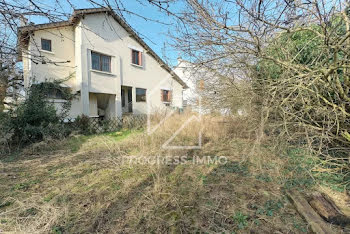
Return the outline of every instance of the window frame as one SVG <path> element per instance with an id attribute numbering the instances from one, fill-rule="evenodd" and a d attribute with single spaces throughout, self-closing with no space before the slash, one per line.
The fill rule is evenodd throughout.
<path id="1" fill-rule="evenodd" d="M 41 38 L 41 50 L 45 51 L 52 52 L 52 40 L 43 38 Z M 44 43 L 42 42 L 49 42 L 49 44 L 50 50 L 44 48 L 43 45 Z"/>
<path id="2" fill-rule="evenodd" d="M 131 64 L 133 65 L 142 67 L 143 65 L 143 61 L 142 56 L 143 58 L 143 52 L 136 49 L 132 49 L 131 47 Z M 138 53 L 137 60 L 138 63 L 134 63 L 134 52 L 137 52 Z"/>
<path id="3" fill-rule="evenodd" d="M 143 88 L 135 88 L 136 100 L 136 102 L 147 102 L 147 89 Z M 140 90 L 144 90 L 144 94 L 141 96 L 144 96 L 144 100 L 143 101 L 141 97 L 141 100 L 137 97 L 141 95 L 138 95 L 137 91 Z"/>
<path id="4" fill-rule="evenodd" d="M 95 51 L 91 51 L 91 69 L 95 71 L 111 73 L 112 71 L 112 64 L 111 59 L 112 61 L 112 56 L 101 53 Z M 94 67 L 93 58 L 93 54 L 97 55 L 99 59 L 98 64 L 98 68 Z M 103 70 L 104 63 L 103 62 L 103 58 L 108 58 L 108 70 Z"/>

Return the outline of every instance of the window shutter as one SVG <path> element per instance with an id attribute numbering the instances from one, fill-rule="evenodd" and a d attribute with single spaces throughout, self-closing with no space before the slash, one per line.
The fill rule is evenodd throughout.
<path id="1" fill-rule="evenodd" d="M 140 52 L 138 53 L 139 57 L 139 64 L 138 65 L 142 66 L 142 52 Z"/>
<path id="2" fill-rule="evenodd" d="M 199 88 L 202 92 L 204 89 L 204 80 L 201 79 L 200 82 L 200 86 Z"/>
<path id="3" fill-rule="evenodd" d="M 168 101 L 171 102 L 172 102 L 172 91 L 168 91 Z"/>

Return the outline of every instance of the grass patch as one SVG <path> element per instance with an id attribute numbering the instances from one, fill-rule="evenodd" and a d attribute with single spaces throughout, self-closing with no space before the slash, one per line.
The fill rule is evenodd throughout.
<path id="1" fill-rule="evenodd" d="M 346 175 L 339 173 L 335 173 L 324 171 L 325 172 L 320 172 L 314 171 L 313 174 L 315 178 L 319 181 L 320 181 L 320 184 L 330 188 L 335 191 L 342 192 L 344 192 L 344 190 L 349 190 L 350 188 L 350 184 L 346 177 Z"/>
<path id="2" fill-rule="evenodd" d="M 287 163 L 285 165 L 283 173 L 284 178 L 283 185 L 284 183 L 284 188 L 288 190 L 293 189 L 302 189 L 300 190 L 311 188 L 317 184 L 324 185 L 333 189 L 333 190 L 342 192 L 342 191 L 346 190 L 349 185 L 348 181 L 346 179 L 344 174 L 338 173 L 332 169 L 336 168 L 329 163 L 321 159 L 315 155 L 313 155 L 304 150 L 300 148 L 292 148 L 287 151 L 286 156 L 283 157 L 287 159 Z"/>
<path id="3" fill-rule="evenodd" d="M 27 209 L 23 212 L 19 213 L 19 217 L 23 217 L 34 216 L 39 213 L 38 209 L 37 209 L 33 207 L 28 209 Z"/>
<path id="4" fill-rule="evenodd" d="M 21 155 L 21 150 L 19 149 L 15 150 L 13 150 L 13 151 L 5 155 L 0 155 L 0 161 L 5 162 L 3 163 L 8 163 L 16 161 Z"/>
<path id="5" fill-rule="evenodd" d="M 34 179 L 36 180 L 32 180 L 16 184 L 13 187 L 12 185 L 12 190 L 21 190 L 26 191 L 33 185 L 40 183 L 40 180 L 38 179 Z"/>
<path id="6" fill-rule="evenodd" d="M 233 217 L 233 219 L 237 225 L 238 229 L 245 229 L 248 225 L 248 220 L 249 216 L 243 214 L 242 212 L 238 211 L 238 213 L 237 211 Z"/>
<path id="7" fill-rule="evenodd" d="M 5 201 L 7 202 L 0 203 L 0 209 L 11 205 L 14 203 L 10 201 Z"/>
<path id="8" fill-rule="evenodd" d="M 272 182 L 272 180 L 271 176 L 270 176 L 267 174 L 257 174 L 255 178 L 260 181 L 267 182 Z"/>
<path id="9" fill-rule="evenodd" d="M 249 208 L 255 211 L 255 215 L 261 216 L 270 216 L 268 217 L 276 216 L 284 206 L 286 202 L 280 199 L 268 199 L 262 204 L 264 205 L 257 204 L 257 203 L 249 205 Z"/>
<path id="10" fill-rule="evenodd" d="M 223 167 L 224 171 L 228 173 L 236 173 L 242 176 L 248 176 L 250 175 L 249 170 L 248 164 L 245 162 L 246 163 L 234 162 L 227 162 Z"/>
<path id="11" fill-rule="evenodd" d="M 188 140 L 197 137 L 195 130 L 200 127 L 207 127 L 203 131 L 205 141 L 201 150 L 189 150 L 185 149 L 167 150 L 161 147 L 187 117 L 182 115 L 167 119 L 163 126 L 152 135 L 142 134 L 143 130 L 129 130 L 123 129 L 117 132 L 97 135 L 77 136 L 56 143 L 55 147 L 43 144 L 38 148 L 33 149 L 29 152 L 40 153 L 37 157 L 28 157 L 22 152 L 18 161 L 3 163 L 4 172 L 0 174 L 1 187 L 6 192 L 1 195 L 0 209 L 6 211 L 6 217 L 1 217 L 0 229 L 6 232 L 22 231 L 29 233 L 107 233 L 111 232 L 130 233 L 140 233 L 146 230 L 150 233 L 242 233 L 249 230 L 256 233 L 270 233 L 276 230 L 285 233 L 297 233 L 303 226 L 303 221 L 283 197 L 282 187 L 285 183 L 277 184 L 276 174 L 277 168 L 283 168 L 287 174 L 281 180 L 286 183 L 291 176 L 302 171 L 298 166 L 299 157 L 292 154 L 287 157 L 293 165 L 284 164 L 265 147 L 260 148 L 249 158 L 252 140 L 244 138 L 234 137 L 215 119 L 203 119 L 208 122 L 184 128 L 179 137 Z M 182 164 L 131 164 L 123 163 L 118 159 L 129 156 L 152 157 L 172 157 L 186 155 L 189 160 Z M 226 164 L 208 164 L 194 163 L 191 159 L 195 157 L 204 157 L 209 155 L 214 156 L 225 155 L 228 159 Z M 263 162 L 264 157 L 269 159 Z"/>
<path id="12" fill-rule="evenodd" d="M 78 152 L 80 148 L 86 141 L 92 137 L 93 136 L 87 136 L 79 135 L 81 136 L 76 136 L 69 139 L 67 144 L 69 148 L 72 153 Z"/>
<path id="13" fill-rule="evenodd" d="M 114 140 L 119 141 L 120 141 L 127 138 L 128 137 L 132 134 L 135 134 L 140 133 L 144 131 L 143 129 L 134 130 L 130 129 L 121 129 L 121 131 L 114 132 L 110 133 L 108 133 L 105 135 L 112 137 Z"/>

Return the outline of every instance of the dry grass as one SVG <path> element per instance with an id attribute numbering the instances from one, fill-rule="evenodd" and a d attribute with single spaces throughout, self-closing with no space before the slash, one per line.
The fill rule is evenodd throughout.
<path id="1" fill-rule="evenodd" d="M 247 127 L 243 121 L 234 121 L 219 117 L 204 116 L 201 123 L 192 122 L 180 132 L 171 144 L 197 145 L 198 139 L 198 130 L 203 129 L 203 144 L 201 150 L 189 149 L 166 150 L 161 147 L 164 143 L 192 114 L 171 116 L 152 136 L 140 130 L 126 130 L 116 133 L 92 136 L 77 136 L 60 142 L 40 143 L 27 148 L 14 158 L 8 157 L 2 160 L 0 175 L 0 232 L 61 233 L 115 233 L 138 233 L 146 231 L 152 233 L 164 232 L 177 233 L 199 232 L 212 233 L 216 232 L 257 233 L 297 233 L 308 232 L 308 227 L 298 215 L 284 195 L 283 190 L 284 183 L 290 176 L 284 174 L 287 160 L 274 154 L 268 147 L 260 146 L 253 147 L 255 140 L 243 130 Z M 182 164 L 155 165 L 149 164 L 126 164 L 120 158 L 163 158 L 176 156 L 187 156 L 186 162 Z M 193 157 L 226 156 L 228 160 L 226 164 L 192 164 Z"/>

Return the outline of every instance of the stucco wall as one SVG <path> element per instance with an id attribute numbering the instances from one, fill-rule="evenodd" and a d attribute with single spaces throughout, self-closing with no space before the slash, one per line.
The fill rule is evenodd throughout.
<path id="1" fill-rule="evenodd" d="M 181 59 L 178 59 L 178 64 L 174 70 L 175 73 L 187 84 L 188 88 L 188 89 L 184 90 L 183 95 L 183 100 L 187 102 L 187 105 L 196 105 L 199 97 L 196 85 L 198 80 L 202 79 L 200 74 L 196 72 L 197 68 L 196 70 L 193 65 L 188 62 Z"/>
<path id="2" fill-rule="evenodd" d="M 166 106 L 161 101 L 160 95 L 163 88 L 173 91 L 173 106 L 182 108 L 182 86 L 172 78 L 170 74 L 151 56 L 147 52 L 138 42 L 129 36 L 125 29 L 118 24 L 112 17 L 104 13 L 87 15 L 75 26 L 55 28 L 36 31 L 30 40 L 29 47 L 31 53 L 41 57 L 45 61 L 50 61 L 61 62 L 68 61 L 57 66 L 47 62 L 44 65 L 42 62 L 36 63 L 30 61 L 23 57 L 23 68 L 25 72 L 25 84 L 29 85 L 28 77 L 35 77 L 37 83 L 47 80 L 60 79 L 70 76 L 73 77 L 65 83 L 76 91 L 81 91 L 80 99 L 76 101 L 78 105 L 74 105 L 73 115 L 77 112 L 82 114 L 91 115 L 95 115 L 95 106 L 91 106 L 94 99 L 89 93 L 101 93 L 112 94 L 110 103 L 109 110 L 114 110 L 114 114 L 109 111 L 109 116 L 120 116 L 122 112 L 121 107 L 121 85 L 130 86 L 132 87 L 133 110 L 135 114 L 145 114 L 150 106 L 155 110 L 163 109 Z M 97 52 L 111 56 L 111 74 L 101 72 L 91 70 L 91 51 Z M 139 67 L 131 64 L 131 48 L 137 49 L 143 52 L 143 66 Z M 147 90 L 147 102 L 136 102 L 136 88 L 142 88 Z M 52 40 L 52 53 L 41 51 L 41 38 Z"/>
<path id="3" fill-rule="evenodd" d="M 80 97 L 78 96 L 72 100 L 71 103 L 71 108 L 69 112 L 69 118 L 75 118 L 80 115 L 81 115 L 81 106 Z M 62 105 L 64 104 L 64 100 L 50 100 L 53 104 L 55 107 L 57 111 L 57 113 L 61 113 L 62 109 Z"/>
<path id="4" fill-rule="evenodd" d="M 120 90 L 120 85 L 130 86 L 133 87 L 133 110 L 135 114 L 147 113 L 148 104 L 144 102 L 136 102 L 136 88 L 142 88 L 147 90 L 147 102 L 151 102 L 153 109 L 158 109 L 166 107 L 161 101 L 160 96 L 161 88 L 166 87 L 173 92 L 173 105 L 182 109 L 182 87 L 178 82 L 174 80 L 166 70 L 162 68 L 158 62 L 144 50 L 140 44 L 128 35 L 128 33 L 110 16 L 102 13 L 100 14 L 88 15 L 81 21 L 82 39 L 82 48 L 87 51 L 93 51 L 98 52 L 112 56 L 112 75 L 90 71 L 91 62 L 87 55 L 88 64 L 86 66 L 91 80 L 90 91 L 96 92 L 99 90 L 104 90 L 101 92 L 113 93 L 110 87 L 107 90 L 106 83 L 111 84 L 107 86 L 112 86 L 113 81 L 117 87 L 115 92 L 119 105 L 116 109 L 121 109 L 120 101 L 121 97 Z M 131 48 L 136 48 L 143 52 L 143 66 L 139 67 L 131 64 Z M 97 81 L 105 79 L 104 83 Z"/>
<path id="5" fill-rule="evenodd" d="M 89 112 L 90 110 L 89 116 L 92 117 L 96 117 L 98 116 L 98 112 L 97 99 L 96 94 L 92 93 L 90 93 L 89 96 Z"/>
<path id="6" fill-rule="evenodd" d="M 76 84 L 75 75 L 75 57 L 74 53 L 75 39 L 73 27 L 61 27 L 59 28 L 55 28 L 35 31 L 33 35 L 30 37 L 29 46 L 29 53 L 25 52 L 23 56 L 24 77 L 26 88 L 35 81 L 36 82 L 50 81 L 60 79 L 69 79 L 64 83 L 76 90 L 78 88 Z M 51 40 L 52 52 L 41 50 L 41 38 Z M 31 60 L 27 60 L 28 56 L 30 56 Z M 29 76 L 32 79 L 29 81 Z M 26 70 L 30 70 L 30 73 Z"/>

